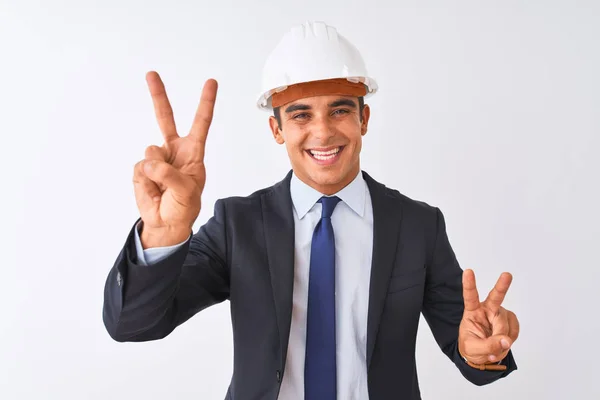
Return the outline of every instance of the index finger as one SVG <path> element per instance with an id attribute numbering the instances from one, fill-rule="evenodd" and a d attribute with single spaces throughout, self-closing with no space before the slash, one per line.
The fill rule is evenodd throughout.
<path id="1" fill-rule="evenodd" d="M 512 281 L 512 275 L 507 272 L 502 273 L 495 285 L 488 295 L 485 301 L 490 308 L 493 313 L 497 314 L 499 310 Z"/>
<path id="2" fill-rule="evenodd" d="M 465 310 L 468 311 L 472 311 L 477 310 L 480 306 L 479 295 L 476 286 L 476 282 L 474 272 L 470 269 L 468 269 L 463 272 L 463 294 Z"/>
<path id="3" fill-rule="evenodd" d="M 146 79 L 151 95 L 154 106 L 155 114 L 161 131 L 166 142 L 178 138 L 176 127 L 173 115 L 173 111 L 166 93 L 165 87 L 158 73 L 154 71 L 151 71 L 146 74 Z"/>
<path id="4" fill-rule="evenodd" d="M 202 92 L 201 98 L 194 119 L 190 133 L 190 135 L 202 143 L 205 143 L 209 128 L 212 121 L 218 86 L 217 81 L 213 79 L 210 79 L 205 82 Z"/>

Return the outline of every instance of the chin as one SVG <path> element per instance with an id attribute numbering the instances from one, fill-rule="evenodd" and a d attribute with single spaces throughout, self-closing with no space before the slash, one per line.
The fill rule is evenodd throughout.
<path id="1" fill-rule="evenodd" d="M 310 171 L 308 174 L 311 178 L 316 184 L 324 186 L 335 185 L 341 182 L 344 178 L 346 174 L 341 171 L 337 170 L 333 170 L 325 171 Z"/>
<path id="2" fill-rule="evenodd" d="M 348 162 L 345 156 L 332 165 L 318 165 L 313 159 L 304 159 L 296 164 L 296 171 L 303 176 L 306 182 L 312 182 L 311 186 L 312 186 L 321 190 L 333 190 L 342 184 L 346 184 L 350 174 L 354 175 L 354 165 Z"/>

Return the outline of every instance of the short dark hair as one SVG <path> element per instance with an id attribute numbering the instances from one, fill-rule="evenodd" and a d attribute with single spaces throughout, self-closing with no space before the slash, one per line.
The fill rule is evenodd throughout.
<path id="1" fill-rule="evenodd" d="M 279 128 L 280 130 L 282 125 L 281 114 L 281 107 L 275 107 L 273 110 L 273 114 L 278 124 Z M 359 112 L 360 122 L 362 122 L 362 114 L 364 107 L 365 103 L 364 102 L 364 96 L 360 96 L 359 98 L 358 96 Z"/>

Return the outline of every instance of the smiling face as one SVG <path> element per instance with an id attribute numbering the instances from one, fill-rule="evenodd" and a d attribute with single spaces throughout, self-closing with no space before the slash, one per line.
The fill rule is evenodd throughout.
<path id="1" fill-rule="evenodd" d="M 275 117 L 270 117 L 270 126 L 277 144 L 285 144 L 293 170 L 300 180 L 322 193 L 328 195 L 334 194 L 350 183 L 360 171 L 360 153 L 362 146 L 362 137 L 366 134 L 370 112 L 369 106 L 365 105 L 362 110 L 362 119 L 358 98 L 334 95 L 330 96 L 325 95 L 303 98 L 284 105 L 280 108 L 281 127 Z"/>

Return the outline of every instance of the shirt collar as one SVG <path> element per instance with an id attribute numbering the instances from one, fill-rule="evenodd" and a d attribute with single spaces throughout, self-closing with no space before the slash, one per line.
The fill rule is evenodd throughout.
<path id="1" fill-rule="evenodd" d="M 302 219 L 320 198 L 324 195 L 303 182 L 293 173 L 290 184 L 290 189 L 293 205 L 299 218 Z M 356 213 L 361 217 L 364 215 L 366 190 L 366 183 L 360 170 L 354 180 L 334 195 L 338 197 L 352 209 Z"/>

